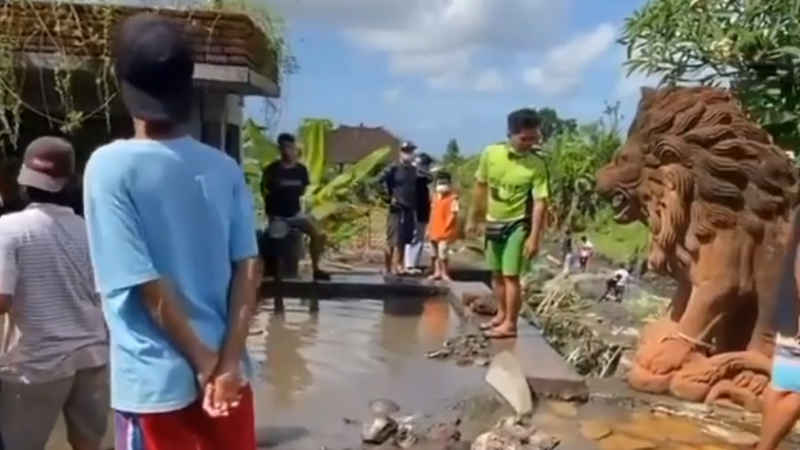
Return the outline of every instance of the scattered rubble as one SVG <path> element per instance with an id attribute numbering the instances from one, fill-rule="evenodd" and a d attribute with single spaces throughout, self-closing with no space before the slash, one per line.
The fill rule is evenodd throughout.
<path id="1" fill-rule="evenodd" d="M 431 359 L 454 360 L 458 366 L 480 366 L 484 367 L 488 366 L 491 358 L 490 347 L 488 338 L 480 334 L 475 333 L 471 333 L 446 340 L 440 349 L 430 351 L 425 356 Z"/>
<path id="2" fill-rule="evenodd" d="M 526 420 L 512 417 L 501 420 L 492 430 L 479 436 L 473 443 L 471 449 L 474 450 L 553 450 L 561 443 L 558 439 L 538 429 Z"/>
<path id="3" fill-rule="evenodd" d="M 370 422 L 364 424 L 362 431 L 362 441 L 366 443 L 379 445 L 382 444 L 392 437 L 398 430 L 398 425 L 396 421 L 390 417 L 376 417 Z"/>

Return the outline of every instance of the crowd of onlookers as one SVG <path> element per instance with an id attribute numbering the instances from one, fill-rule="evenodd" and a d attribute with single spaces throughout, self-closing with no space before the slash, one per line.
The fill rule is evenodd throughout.
<path id="1" fill-rule="evenodd" d="M 19 164 L 5 162 L 0 171 L 0 313 L 6 320 L 0 348 L 0 450 L 43 450 L 59 415 L 63 413 L 70 445 L 76 450 L 100 450 L 109 413 L 113 411 L 116 450 L 255 450 L 254 399 L 249 383 L 252 367 L 245 346 L 262 276 L 256 233 L 253 202 L 241 168 L 227 155 L 192 138 L 186 128 L 192 106 L 194 61 L 191 47 L 177 25 L 156 15 L 140 14 L 126 20 L 116 35 L 114 68 L 124 103 L 134 122 L 134 137 L 107 144 L 93 152 L 81 181 L 77 179 L 74 148 L 66 139 L 44 136 L 29 143 Z M 482 235 L 498 313 L 480 327 L 490 339 L 515 339 L 522 300 L 520 277 L 539 251 L 550 193 L 548 165 L 541 153 L 541 120 L 533 109 L 520 109 L 507 116 L 508 140 L 485 148 L 480 157 L 469 216 L 461 217 L 459 199 L 450 174 L 432 167 L 432 160 L 410 143 L 403 144 L 398 159 L 381 176 L 388 203 L 386 273 L 399 276 L 420 274 L 422 250 L 427 241 L 431 249 L 431 280 L 450 280 L 449 256 L 452 243 L 461 236 L 459 221 L 466 218 L 466 236 Z M 295 228 L 310 236 L 314 279 L 330 279 L 318 264 L 326 238 L 312 218 L 303 212 L 300 200 L 310 182 L 307 170 L 298 160 L 294 137 L 285 133 L 278 138 L 282 158 L 264 169 L 262 188 L 270 228 Z M 797 380 L 796 339 L 780 336 L 774 389 L 768 392 L 769 412 L 762 449 L 774 449 L 800 412 Z M 630 274 L 620 268 L 608 282 L 606 296 L 620 298 Z M 585 271 L 595 251 L 585 235 L 577 246 L 577 265 Z M 563 244 L 565 267 L 570 268 L 576 259 L 570 234 Z"/>

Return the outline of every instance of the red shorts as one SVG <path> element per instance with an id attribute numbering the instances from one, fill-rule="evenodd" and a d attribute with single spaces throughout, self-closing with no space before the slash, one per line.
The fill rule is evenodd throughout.
<path id="1" fill-rule="evenodd" d="M 242 402 L 227 417 L 211 418 L 203 410 L 201 400 L 181 410 L 165 413 L 137 414 L 117 411 L 115 414 L 116 440 L 115 450 L 174 450 L 181 449 L 204 450 L 256 450 L 253 396 L 250 386 L 242 390 Z"/>

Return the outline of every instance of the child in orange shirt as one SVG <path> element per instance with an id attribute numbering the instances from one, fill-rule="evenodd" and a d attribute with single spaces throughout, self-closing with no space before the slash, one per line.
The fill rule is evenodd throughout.
<path id="1" fill-rule="evenodd" d="M 458 213 L 459 207 L 457 195 L 453 190 L 451 176 L 445 172 L 440 172 L 437 177 L 433 204 L 432 204 L 429 229 L 429 235 L 433 249 L 433 262 L 434 272 L 429 279 L 452 281 L 448 271 L 448 254 L 449 246 L 458 238 Z"/>

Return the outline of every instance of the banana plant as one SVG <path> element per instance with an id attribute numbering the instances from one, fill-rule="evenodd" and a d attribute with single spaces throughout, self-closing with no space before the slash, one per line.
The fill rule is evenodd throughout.
<path id="1" fill-rule="evenodd" d="M 347 222 L 354 216 L 361 214 L 365 206 L 353 201 L 353 189 L 365 181 L 387 162 L 392 150 L 388 147 L 378 148 L 328 181 L 324 179 L 326 162 L 325 136 L 332 127 L 332 123 L 324 119 L 307 119 L 302 122 L 299 132 L 303 149 L 304 163 L 308 169 L 311 183 L 303 202 L 308 212 L 317 220 L 331 222 L 326 224 L 326 228 L 338 228 L 337 218 Z M 263 206 L 260 189 L 262 171 L 266 166 L 279 158 L 279 151 L 277 145 L 263 133 L 262 129 L 249 120 L 244 127 L 244 168 L 248 182 L 257 200 L 256 204 L 263 216 Z"/>
<path id="2" fill-rule="evenodd" d="M 325 138 L 327 133 L 333 128 L 333 124 L 330 120 L 324 119 L 303 119 L 298 131 L 302 144 L 304 163 L 309 172 L 309 177 L 311 185 L 309 191 L 314 192 L 322 183 L 324 178 L 326 165 L 326 155 Z"/>

